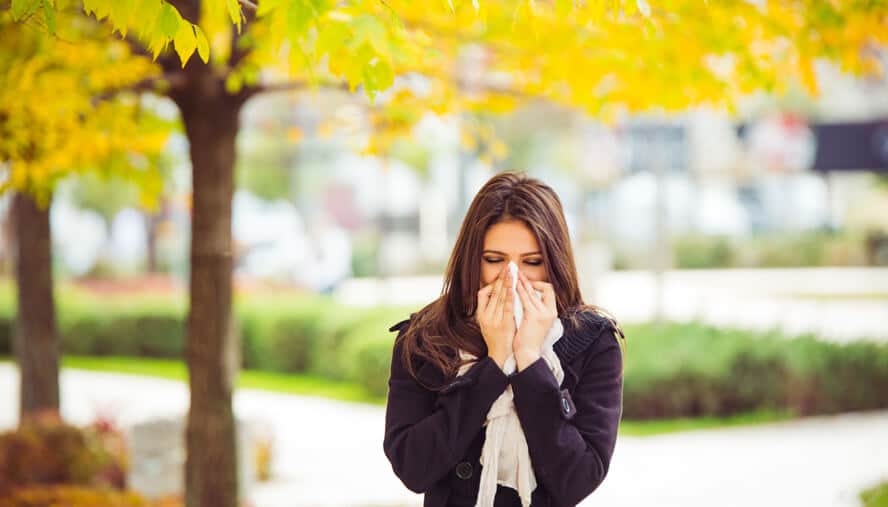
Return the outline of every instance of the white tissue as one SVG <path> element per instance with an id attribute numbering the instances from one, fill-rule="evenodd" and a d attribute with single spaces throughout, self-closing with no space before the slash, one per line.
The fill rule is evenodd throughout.
<path id="1" fill-rule="evenodd" d="M 518 278 L 518 266 L 514 261 L 510 261 L 508 267 L 512 281 L 513 301 L 514 303 L 513 310 L 516 326 L 516 331 L 519 327 L 523 319 L 523 306 L 520 297 L 517 292 Z M 535 293 L 538 299 L 542 299 L 542 292 L 533 288 L 533 293 Z"/>
<path id="2" fill-rule="evenodd" d="M 517 294 L 518 272 L 518 268 L 514 261 L 509 261 L 508 268 L 512 279 L 513 305 L 513 311 L 516 327 L 516 331 L 520 326 L 521 322 L 523 319 L 523 307 L 519 295 Z"/>

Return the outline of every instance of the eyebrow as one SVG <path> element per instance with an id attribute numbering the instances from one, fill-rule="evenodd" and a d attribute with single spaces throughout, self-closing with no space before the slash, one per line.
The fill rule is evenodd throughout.
<path id="1" fill-rule="evenodd" d="M 494 250 L 483 250 L 482 253 L 490 253 L 497 254 L 505 256 L 508 255 L 503 252 L 498 251 Z M 520 257 L 522 257 L 541 254 L 541 252 L 539 251 L 534 251 L 536 252 L 532 252 L 521 254 Z"/>

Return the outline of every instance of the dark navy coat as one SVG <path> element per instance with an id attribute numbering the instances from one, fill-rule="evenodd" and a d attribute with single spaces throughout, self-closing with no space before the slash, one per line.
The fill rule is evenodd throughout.
<path id="1" fill-rule="evenodd" d="M 491 406 L 508 385 L 512 385 L 516 411 L 526 438 L 537 485 L 532 496 L 532 507 L 555 507 L 574 506 L 596 489 L 605 478 L 614 449 L 622 408 L 622 351 L 616 337 L 619 332 L 609 319 L 589 310 L 580 314 L 581 326 L 570 331 L 564 318 L 565 333 L 553 347 L 566 375 L 560 385 L 542 357 L 521 371 L 507 376 L 490 356 L 484 356 L 459 377 L 447 380 L 436 366 L 419 358 L 414 366 L 424 385 L 446 385 L 440 393 L 426 389 L 410 376 L 402 361 L 400 341 L 393 348 L 383 446 L 395 474 L 411 491 L 424 494 L 424 507 L 473 506 L 479 489 L 481 466 L 479 461 L 486 430 L 482 425 Z M 494 506 L 521 506 L 516 490 L 498 485 Z M 399 330 L 399 337 L 410 324 L 408 319 L 391 326 L 390 331 Z"/>

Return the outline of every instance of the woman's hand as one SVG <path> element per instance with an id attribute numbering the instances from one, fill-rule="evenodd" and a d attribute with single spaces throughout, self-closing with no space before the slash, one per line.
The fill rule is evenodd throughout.
<path id="1" fill-rule="evenodd" d="M 513 342 L 513 347 L 518 371 L 522 370 L 540 357 L 543 343 L 557 315 L 557 310 L 553 286 L 549 282 L 535 281 L 531 282 L 520 270 L 517 291 L 523 306 L 524 314 L 523 319 Z M 540 300 L 536 295 L 532 289 L 540 290 L 543 294 Z"/>
<path id="2" fill-rule="evenodd" d="M 511 278 L 505 265 L 496 280 L 478 291 L 478 308 L 476 312 L 476 317 L 488 349 L 488 354 L 502 369 L 507 358 L 512 352 L 512 346 L 516 329 L 513 311 L 514 301 L 511 288 Z"/>

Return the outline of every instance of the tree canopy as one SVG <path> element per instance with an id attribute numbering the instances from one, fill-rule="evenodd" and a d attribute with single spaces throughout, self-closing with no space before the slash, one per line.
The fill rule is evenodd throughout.
<path id="1" fill-rule="evenodd" d="M 137 99 L 120 100 L 123 90 L 168 90 L 183 81 L 186 64 L 194 57 L 211 64 L 230 94 L 315 86 L 363 90 L 372 103 L 367 112 L 374 132 L 369 151 L 386 149 L 426 111 L 507 110 L 524 101 L 540 98 L 583 109 L 599 119 L 647 109 L 676 110 L 703 104 L 731 110 L 740 98 L 758 90 L 780 94 L 796 82 L 815 95 L 819 90 L 813 61 L 824 57 L 852 74 L 885 73 L 879 57 L 888 36 L 888 2 L 876 1 L 803 0 L 702 2 L 695 0 L 510 1 L 304 0 L 206 0 L 198 2 L 199 16 L 183 17 L 176 3 L 163 0 L 12 0 L 4 11 L 0 67 L 6 80 L 0 95 L 0 156 L 12 170 L 0 188 L 45 188 L 55 175 L 104 160 L 119 165 L 157 149 L 166 129 L 140 113 Z"/>
<path id="2" fill-rule="evenodd" d="M 45 24 L 54 30 L 50 37 L 43 26 L 33 21 L 13 22 L 16 11 L 0 11 L 0 113 L 0 162 L 6 171 L 0 174 L 0 192 L 9 189 L 27 191 L 45 206 L 55 182 L 68 174 L 89 170 L 111 173 L 137 180 L 143 191 L 143 205 L 152 207 L 162 184 L 159 173 L 154 170 L 153 160 L 162 149 L 174 123 L 159 117 L 134 93 L 142 83 L 159 75 L 158 67 L 150 59 L 133 55 L 125 42 L 106 38 L 102 25 L 76 12 L 59 7 L 45 11 Z"/>

